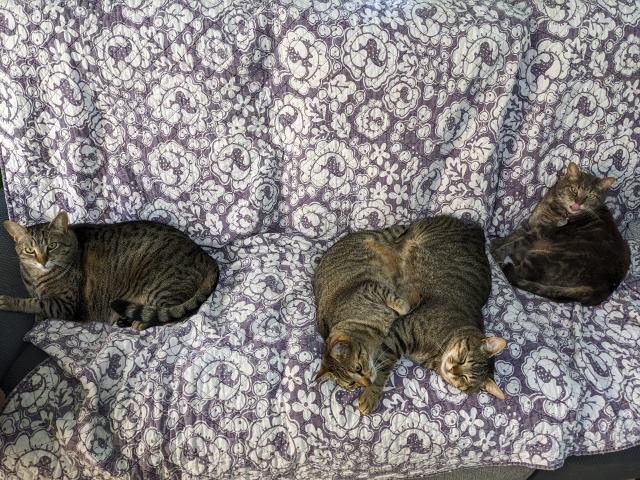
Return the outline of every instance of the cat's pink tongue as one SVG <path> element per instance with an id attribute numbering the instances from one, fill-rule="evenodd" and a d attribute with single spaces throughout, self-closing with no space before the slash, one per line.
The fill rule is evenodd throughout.
<path id="1" fill-rule="evenodd" d="M 576 202 L 574 202 L 570 205 L 570 209 L 573 211 L 577 211 L 581 210 L 582 206 L 582 205 Z"/>

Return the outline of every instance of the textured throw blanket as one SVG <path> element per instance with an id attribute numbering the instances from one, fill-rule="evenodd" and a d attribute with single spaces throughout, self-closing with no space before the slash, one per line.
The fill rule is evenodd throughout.
<path id="1" fill-rule="evenodd" d="M 356 411 L 356 396 L 330 382 L 312 383 L 323 345 L 316 329 L 311 277 L 320 255 L 340 236 L 354 229 L 383 227 L 443 212 L 481 221 L 489 237 L 507 234 L 524 219 L 570 160 L 595 174 L 618 177 L 607 201 L 621 229 L 640 216 L 639 101 L 640 8 L 635 0 L 535 0 L 531 2 L 480 0 L 401 0 L 381 2 L 358 0 L 188 0 L 0 0 L 0 160 L 11 218 L 31 223 L 51 218 L 62 207 L 74 221 L 109 222 L 141 218 L 158 220 L 180 228 L 217 257 L 223 274 L 216 292 L 191 319 L 140 333 L 93 323 L 41 322 L 26 337 L 52 356 L 20 382 L 0 416 L 0 477 L 9 479 L 150 478 L 285 478 L 306 479 L 403 478 L 466 466 L 512 464 L 554 469 L 569 455 L 612 451 L 640 443 L 640 243 L 631 242 L 633 265 L 628 277 L 608 301 L 597 307 L 554 303 L 512 288 L 493 264 L 493 292 L 484 312 L 487 332 L 504 336 L 509 344 L 496 360 L 496 380 L 508 396 L 503 402 L 483 393 L 467 397 L 444 383 L 440 377 L 403 359 L 387 385 L 380 410 L 364 418 Z"/>

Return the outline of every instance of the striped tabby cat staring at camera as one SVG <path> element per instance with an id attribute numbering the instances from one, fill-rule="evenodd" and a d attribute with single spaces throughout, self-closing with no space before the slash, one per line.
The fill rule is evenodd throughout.
<path id="1" fill-rule="evenodd" d="M 51 318 L 79 321 L 98 321 L 132 327 L 139 330 L 177 320 L 198 309 L 215 288 L 219 273 L 216 262 L 183 233 L 169 226 L 153 222 L 139 221 L 100 225 L 81 224 L 69 225 L 67 213 L 62 211 L 50 222 L 26 227 L 11 221 L 5 221 L 4 226 L 15 241 L 23 281 L 31 297 L 23 299 L 0 295 L 0 310 L 16 311 L 35 314 L 40 318 Z"/>
<path id="2" fill-rule="evenodd" d="M 558 301 L 573 301 L 593 305 L 601 303 L 616 289 L 627 273 L 630 263 L 630 251 L 605 203 L 606 193 L 616 179 L 612 177 L 600 178 L 579 170 L 575 163 L 570 163 L 565 173 L 545 195 L 524 226 L 506 237 L 493 241 L 492 252 L 510 283 L 519 288 Z"/>
<path id="3" fill-rule="evenodd" d="M 502 337 L 486 337 L 483 332 L 481 310 L 488 297 L 491 286 L 491 275 L 484 247 L 484 234 L 479 226 L 467 224 L 451 216 L 438 216 L 419 221 L 408 227 L 395 227 L 379 232 L 360 232 L 346 236 L 329 249 L 321 260 L 314 281 L 319 329 L 325 341 L 325 349 L 317 379 L 331 377 L 344 388 L 366 387 L 359 398 L 359 409 L 364 414 L 374 411 L 378 406 L 383 388 L 398 359 L 406 355 L 422 366 L 436 370 L 446 382 L 469 394 L 483 389 L 503 400 L 504 395 L 493 379 L 493 357 L 505 347 L 506 343 Z M 368 292 L 381 291 L 386 293 L 375 295 L 358 295 L 367 285 Z"/>

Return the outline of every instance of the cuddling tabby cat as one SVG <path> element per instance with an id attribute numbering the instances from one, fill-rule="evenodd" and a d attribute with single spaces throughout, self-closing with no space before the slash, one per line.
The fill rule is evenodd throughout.
<path id="1" fill-rule="evenodd" d="M 491 277 L 481 228 L 449 216 L 439 216 L 419 221 L 408 227 L 394 227 L 381 231 L 358 232 L 346 236 L 331 247 L 322 258 L 314 278 L 318 325 L 325 342 L 325 349 L 317 379 L 332 377 L 343 388 L 365 387 L 359 398 L 359 409 L 364 414 L 374 411 L 378 406 L 383 387 L 398 359 L 405 355 L 424 367 L 434 369 L 450 384 L 467 393 L 475 392 L 482 388 L 503 400 L 504 395 L 493 379 L 493 357 L 505 347 L 506 343 L 502 337 L 487 337 L 483 334 L 481 310 L 490 293 Z"/>
<path id="2" fill-rule="evenodd" d="M 614 181 L 613 177 L 600 178 L 579 170 L 575 163 L 570 163 L 565 173 L 545 195 L 532 214 L 526 225 L 504 238 L 496 239 L 492 246 L 492 252 L 510 283 L 519 288 L 558 301 L 574 301 L 591 305 L 599 304 L 613 292 L 624 278 L 630 265 L 630 250 L 619 231 L 610 212 L 604 203 L 607 191 Z"/>
<path id="3" fill-rule="evenodd" d="M 4 226 L 16 243 L 23 281 L 32 298 L 16 298 L 0 295 L 0 310 L 16 311 L 35 314 L 40 318 L 52 318 L 77 321 L 88 320 L 133 327 L 138 330 L 176 320 L 197 309 L 215 288 L 219 272 L 216 262 L 183 233 L 169 226 L 153 222 L 139 221 L 103 225 L 69 224 L 66 212 L 62 211 L 51 222 L 26 227 L 11 221 L 5 221 Z"/>

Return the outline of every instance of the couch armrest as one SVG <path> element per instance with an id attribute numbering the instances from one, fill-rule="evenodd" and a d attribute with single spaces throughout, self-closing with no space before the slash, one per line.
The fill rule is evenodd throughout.
<path id="1" fill-rule="evenodd" d="M 23 376 L 46 357 L 42 351 L 22 341 L 23 336 L 32 328 L 35 315 L 1 311 L 0 316 L 0 387 L 8 393 Z M 28 296 L 19 272 L 19 262 L 15 253 L 13 241 L 5 230 L 0 226 L 0 294 L 22 297 Z M 8 218 L 4 192 L 0 190 L 0 223 Z M 21 364 L 14 364 L 19 357 L 21 358 Z"/>

